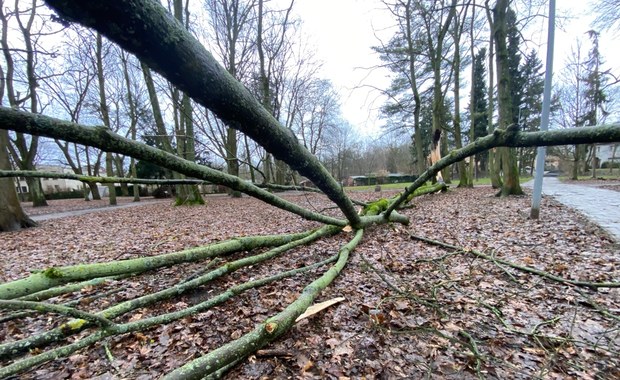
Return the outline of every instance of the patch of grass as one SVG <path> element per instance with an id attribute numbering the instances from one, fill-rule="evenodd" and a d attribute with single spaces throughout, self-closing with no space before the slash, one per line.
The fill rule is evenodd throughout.
<path id="1" fill-rule="evenodd" d="M 480 185 L 491 185 L 491 181 L 490 177 L 486 177 L 482 178 L 479 178 L 473 181 L 475 186 Z M 529 176 L 520 176 L 519 180 L 521 184 L 533 179 L 533 177 Z"/>
<path id="2" fill-rule="evenodd" d="M 596 179 L 613 180 L 620 180 L 620 169 L 615 168 L 610 172 L 609 168 L 604 168 L 602 169 L 596 169 L 596 175 L 597 173 Z M 596 180 L 592 176 L 591 171 L 589 174 L 583 175 L 578 176 L 578 181 L 585 181 Z M 571 181 L 571 175 L 564 175 L 559 177 L 561 181 Z"/>
<path id="3" fill-rule="evenodd" d="M 412 184 L 412 182 L 408 182 L 406 183 L 402 183 L 384 184 L 380 185 L 382 190 L 389 189 L 404 189 L 408 186 Z M 376 185 L 369 185 L 367 186 L 350 186 L 344 187 L 345 192 L 346 191 L 364 191 L 373 190 L 373 192 Z"/>

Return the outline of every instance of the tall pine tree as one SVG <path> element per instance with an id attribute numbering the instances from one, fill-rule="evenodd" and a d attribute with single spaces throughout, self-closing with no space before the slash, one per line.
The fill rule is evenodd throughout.
<path id="1" fill-rule="evenodd" d="M 526 57 L 520 71 L 522 80 L 521 95 L 521 103 L 519 107 L 519 123 L 522 129 L 526 131 L 537 131 L 540 129 L 542 108 L 542 98 L 544 87 L 544 75 L 542 62 L 538 57 L 536 51 L 532 50 Z M 534 164 L 536 148 L 521 148 L 519 151 L 519 166 L 521 170 L 529 165 L 530 168 L 530 175 Z"/>
<path id="2" fill-rule="evenodd" d="M 601 70 L 602 58 L 599 49 L 599 33 L 591 29 L 588 33 L 592 43 L 592 47 L 588 54 L 588 58 L 586 62 L 586 76 L 584 80 L 585 87 L 584 92 L 586 109 L 583 119 L 585 125 L 595 126 L 604 121 L 608 113 L 605 109 L 605 105 L 608 101 L 607 95 L 604 90 L 607 79 L 608 72 Z M 592 177 L 596 179 L 596 171 L 598 164 L 596 154 L 596 148 L 594 144 L 590 148 L 590 154 L 586 160 L 586 166 L 589 160 L 592 170 Z"/>
<path id="3" fill-rule="evenodd" d="M 474 58 L 473 65 L 472 97 L 470 107 L 472 113 L 471 118 L 473 126 L 473 131 L 470 131 L 470 137 L 474 140 L 480 137 L 487 135 L 488 119 L 488 108 L 486 76 L 486 69 L 485 65 L 486 55 L 486 48 L 481 48 Z M 476 155 L 475 159 L 481 172 L 486 172 L 488 160 L 488 153 L 485 152 L 480 154 Z"/>

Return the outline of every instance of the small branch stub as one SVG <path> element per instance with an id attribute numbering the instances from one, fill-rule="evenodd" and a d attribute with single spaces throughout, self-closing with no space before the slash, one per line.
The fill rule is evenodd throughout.
<path id="1" fill-rule="evenodd" d="M 270 322 L 265 325 L 265 330 L 268 334 L 272 334 L 277 330 L 278 324 L 275 322 Z"/>

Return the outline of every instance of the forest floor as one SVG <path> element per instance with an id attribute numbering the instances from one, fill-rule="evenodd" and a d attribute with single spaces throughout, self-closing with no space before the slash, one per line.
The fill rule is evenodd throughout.
<path id="1" fill-rule="evenodd" d="M 527 379 L 620 379 L 620 288 L 576 288 L 474 256 L 472 250 L 569 279 L 598 282 L 620 281 L 620 246 L 583 216 L 548 197 L 543 198 L 540 220 L 529 220 L 530 196 L 497 199 L 489 186 L 415 198 L 414 207 L 400 211 L 411 219 L 411 225 L 376 226 L 369 229 L 338 279 L 322 293 L 317 302 L 343 296 L 346 300 L 296 324 L 288 333 L 262 351 L 246 359 L 226 375 L 226 379 L 346 378 Z M 249 198 L 212 197 L 205 206 L 186 208 L 158 202 L 41 222 L 37 228 L 0 235 L 0 282 L 27 276 L 30 269 L 123 259 L 165 253 L 215 242 L 238 236 L 303 231 L 318 225 Z M 253 329 L 256 324 L 279 311 L 298 296 L 305 285 L 322 273 L 322 269 L 246 292 L 214 309 L 147 331 L 115 337 L 65 358 L 44 364 L 20 376 L 25 379 L 153 379 Z M 343 233 L 272 259 L 269 264 L 248 267 L 183 296 L 119 317 L 120 321 L 135 320 L 193 305 L 232 285 L 328 258 L 353 236 Z M 80 309 L 93 312 L 124 300 L 171 286 L 204 268 L 205 263 L 189 263 L 113 282 L 52 300 L 63 303 L 81 297 Z M 16 340 L 58 325 L 65 319 L 42 314 L 0 324 L 0 343 Z M 297 204 L 320 211 L 332 205 L 319 194 L 283 195 Z M 421 236 L 465 248 L 457 252 L 419 241 L 410 235 Z M 358 200 L 376 199 L 378 192 L 351 193 Z M 224 258 L 230 261 L 248 254 L 240 253 Z M 105 298 L 90 297 L 107 292 Z M 338 210 L 325 211 L 338 216 Z"/>

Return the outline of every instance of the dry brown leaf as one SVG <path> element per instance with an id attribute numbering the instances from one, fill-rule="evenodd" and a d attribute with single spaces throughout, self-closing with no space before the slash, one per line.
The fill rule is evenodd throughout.
<path id="1" fill-rule="evenodd" d="M 311 316 L 315 314 L 328 307 L 340 302 L 344 301 L 346 299 L 343 297 L 338 297 L 330 300 L 315 304 L 311 306 L 302 314 L 297 318 L 295 322 L 298 322 L 303 319 Z"/>

